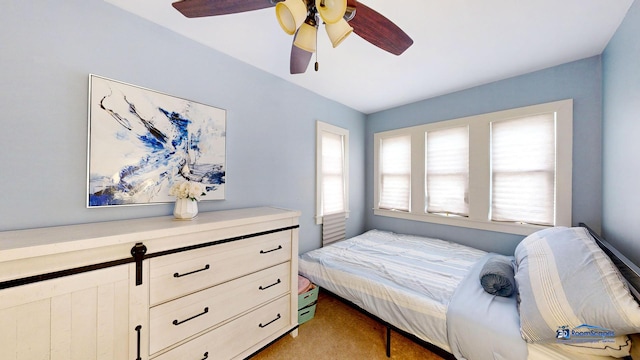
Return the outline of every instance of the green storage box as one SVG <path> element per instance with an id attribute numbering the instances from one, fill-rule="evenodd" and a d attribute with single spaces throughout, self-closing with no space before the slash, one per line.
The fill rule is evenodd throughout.
<path id="1" fill-rule="evenodd" d="M 318 295 L 319 287 L 315 285 L 311 285 L 314 287 L 308 291 L 299 295 L 298 296 L 298 309 L 301 309 L 308 306 L 313 303 L 317 301 Z"/>
<path id="2" fill-rule="evenodd" d="M 298 310 L 298 323 L 299 325 L 313 318 L 315 313 L 316 307 L 316 303 Z"/>

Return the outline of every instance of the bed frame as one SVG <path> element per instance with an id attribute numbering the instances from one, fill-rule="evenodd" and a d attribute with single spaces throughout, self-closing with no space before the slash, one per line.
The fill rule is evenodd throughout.
<path id="1" fill-rule="evenodd" d="M 629 287 L 631 293 L 638 302 L 640 302 L 640 268 L 621 253 L 614 247 L 606 241 L 598 234 L 590 228 L 585 223 L 580 223 L 579 225 L 585 228 L 596 241 L 599 246 L 609 257 L 619 270 L 628 283 Z"/>
<path id="2" fill-rule="evenodd" d="M 584 227 L 595 240 L 598 245 L 609 257 L 620 272 L 622 276 L 626 279 L 630 292 L 636 301 L 640 303 L 640 268 L 609 243 L 592 229 L 583 223 L 579 223 L 579 226 Z M 632 346 L 631 352 L 631 356 L 626 357 L 625 360 L 640 359 L 640 352 L 637 347 Z M 640 343 L 640 334 L 632 334 L 630 336 L 635 343 Z"/>
<path id="3" fill-rule="evenodd" d="M 391 334 L 392 330 L 408 338 L 432 352 L 447 360 L 457 360 L 452 354 L 441 348 L 421 339 L 414 335 L 396 327 L 375 315 L 367 311 L 350 301 L 324 288 L 320 287 L 320 291 L 329 295 L 335 298 L 356 310 L 382 324 L 386 327 L 386 356 L 391 357 Z"/>
<path id="4" fill-rule="evenodd" d="M 584 227 L 595 240 L 598 245 L 609 257 L 628 283 L 630 291 L 636 300 L 640 303 L 640 268 L 632 262 L 619 251 L 584 223 L 579 223 L 579 227 Z M 375 315 L 363 309 L 350 301 L 345 299 L 334 293 L 323 288 L 320 290 L 338 299 L 351 307 L 372 318 L 386 327 L 386 356 L 391 357 L 391 332 L 392 330 L 403 335 L 434 353 L 447 360 L 456 360 L 452 354 L 441 348 L 425 341 L 407 332 L 392 325 Z M 633 360 L 630 356 L 624 360 Z M 635 341 L 640 340 L 634 337 Z"/>

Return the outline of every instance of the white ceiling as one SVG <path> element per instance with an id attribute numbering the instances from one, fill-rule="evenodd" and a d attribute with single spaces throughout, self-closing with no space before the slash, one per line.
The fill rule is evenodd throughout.
<path id="1" fill-rule="evenodd" d="M 274 75 L 367 114 L 432 97 L 600 54 L 622 21 L 633 0 L 440 0 L 364 0 L 360 1 L 382 14 L 399 26 L 414 40 L 414 44 L 400 56 L 392 55 L 370 44 L 353 33 L 337 48 L 333 49 L 323 28 L 318 31 L 318 49 L 319 73 L 313 70 L 314 57 L 305 74 L 289 75 L 289 60 L 292 37 L 284 33 L 278 25 L 273 8 L 223 16 L 187 19 L 170 5 L 174 0 L 104 0 L 115 5 Z"/>

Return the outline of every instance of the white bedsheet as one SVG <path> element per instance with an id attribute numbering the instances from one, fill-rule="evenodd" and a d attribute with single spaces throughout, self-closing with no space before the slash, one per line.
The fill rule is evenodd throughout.
<path id="1" fill-rule="evenodd" d="M 299 272 L 316 284 L 354 303 L 385 321 L 426 341 L 448 351 L 446 323 L 446 312 L 449 301 L 455 289 L 474 263 L 484 256 L 486 252 L 451 242 L 408 235 L 402 235 L 376 230 L 372 230 L 363 234 L 302 255 L 299 262 Z"/>

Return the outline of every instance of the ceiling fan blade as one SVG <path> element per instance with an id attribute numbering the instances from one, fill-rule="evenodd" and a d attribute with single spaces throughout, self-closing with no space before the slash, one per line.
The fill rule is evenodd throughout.
<path id="1" fill-rule="evenodd" d="M 376 46 L 395 55 L 400 55 L 413 44 L 413 40 L 401 29 L 391 21 L 379 13 L 360 2 L 357 2 L 355 16 L 348 22 L 353 28 L 355 33 L 367 41 Z"/>
<path id="2" fill-rule="evenodd" d="M 290 74 L 300 74 L 305 72 L 310 62 L 312 55 L 312 53 L 305 50 L 301 49 L 296 46 L 292 44 L 290 59 Z M 295 42 L 295 36 L 294 39 Z"/>
<path id="3" fill-rule="evenodd" d="M 276 1 L 266 0 L 183 0 L 172 3 L 172 6 L 186 17 L 191 18 L 211 16 L 231 14 L 261 9 L 275 6 Z"/>

